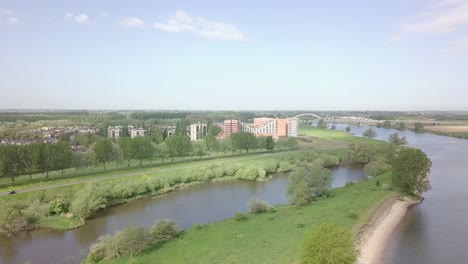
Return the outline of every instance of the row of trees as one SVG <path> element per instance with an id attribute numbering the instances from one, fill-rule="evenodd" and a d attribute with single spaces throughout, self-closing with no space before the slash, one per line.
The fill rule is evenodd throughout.
<path id="1" fill-rule="evenodd" d="M 35 144 L 19 146 L 15 145 L 0 146 L 0 177 L 10 177 L 13 183 L 18 175 L 29 174 L 31 178 L 33 173 L 46 173 L 46 179 L 49 175 L 49 171 L 56 170 L 63 170 L 70 167 L 72 165 L 73 155 L 71 148 L 67 143 L 51 144 L 42 143 L 38 144 Z"/>
<path id="2" fill-rule="evenodd" d="M 167 158 L 174 162 L 174 158 L 211 156 L 214 152 L 218 155 L 245 151 L 247 153 L 251 150 L 273 150 L 275 147 L 282 150 L 293 149 L 298 145 L 295 138 L 282 137 L 275 142 L 272 137 L 256 137 L 250 133 L 242 132 L 233 134 L 228 138 L 220 140 L 210 133 L 202 141 L 191 142 L 188 136 L 182 134 L 171 136 L 158 144 L 153 141 L 151 137 L 121 138 L 115 141 L 111 139 L 102 138 L 92 144 L 86 152 L 72 152 L 71 148 L 65 141 L 55 145 L 43 143 L 22 146 L 10 145 L 0 147 L 0 177 L 8 177 L 14 182 L 16 176 L 27 174 L 31 176 L 35 173 L 45 173 L 48 179 L 49 171 L 58 170 L 64 171 L 65 169 L 75 167 L 77 170 L 94 166 L 100 162 L 105 170 L 108 163 L 115 162 L 117 168 L 121 162 L 126 162 L 129 168 L 131 160 L 138 160 L 141 167 L 144 160 L 152 161 L 159 158 L 163 163 Z"/>

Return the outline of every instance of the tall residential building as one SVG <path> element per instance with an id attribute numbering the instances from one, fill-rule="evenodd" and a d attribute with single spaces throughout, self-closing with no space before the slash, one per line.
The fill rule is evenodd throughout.
<path id="1" fill-rule="evenodd" d="M 206 136 L 208 132 L 208 125 L 200 122 L 199 123 L 193 124 L 190 125 L 190 138 L 192 141 L 196 141 L 202 139 Z"/>
<path id="2" fill-rule="evenodd" d="M 238 120 L 225 120 L 223 126 L 223 137 L 229 137 L 231 134 L 240 132 L 241 130 L 241 122 Z"/>
<path id="3" fill-rule="evenodd" d="M 298 124 L 297 119 L 293 118 L 254 118 L 253 124 L 242 123 L 242 131 L 247 132 L 253 133 L 257 136 L 272 136 L 273 138 L 277 138 L 283 136 L 289 136 L 296 137 L 297 135 Z"/>
<path id="4" fill-rule="evenodd" d="M 117 126 L 113 127 L 108 127 L 108 138 L 119 138 L 123 136 L 122 134 L 123 128 L 122 126 Z"/>

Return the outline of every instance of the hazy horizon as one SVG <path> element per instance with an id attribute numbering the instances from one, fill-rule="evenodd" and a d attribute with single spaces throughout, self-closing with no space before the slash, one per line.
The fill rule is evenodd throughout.
<path id="1" fill-rule="evenodd" d="M 141 110 L 162 109 L 239 111 L 259 109 L 272 110 L 321 109 L 327 111 L 468 111 L 468 80 L 465 76 L 468 68 L 468 2 L 463 0 L 406 0 L 341 2 L 337 0 L 322 2 L 298 1 L 294 3 L 262 1 L 240 1 L 225 3 L 214 1 L 170 1 L 166 2 L 142 1 L 138 3 L 82 1 L 45 1 L 5 0 L 0 3 L 0 92 L 0 109 L 38 109 Z"/>

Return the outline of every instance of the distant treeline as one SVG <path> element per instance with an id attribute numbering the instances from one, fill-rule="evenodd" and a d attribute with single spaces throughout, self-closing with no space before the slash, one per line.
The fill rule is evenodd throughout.
<path id="1" fill-rule="evenodd" d="M 68 112 L 0 112 L 0 122 L 15 122 L 21 120 L 28 122 L 33 122 L 43 120 L 58 120 L 69 119 L 75 116 L 86 116 L 90 113 L 86 111 L 72 111 Z"/>
<path id="2" fill-rule="evenodd" d="M 132 119 L 140 120 L 159 119 L 185 119 L 189 113 L 187 112 L 135 112 L 130 115 L 131 120 Z"/>

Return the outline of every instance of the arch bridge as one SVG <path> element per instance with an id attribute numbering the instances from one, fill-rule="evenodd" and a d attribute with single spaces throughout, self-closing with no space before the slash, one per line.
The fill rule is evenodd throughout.
<path id="1" fill-rule="evenodd" d="M 313 119 L 317 118 L 318 119 L 323 119 L 323 118 L 315 114 L 311 113 L 304 113 L 297 115 L 294 117 L 292 118 L 298 119 L 302 117 L 312 117 Z"/>

